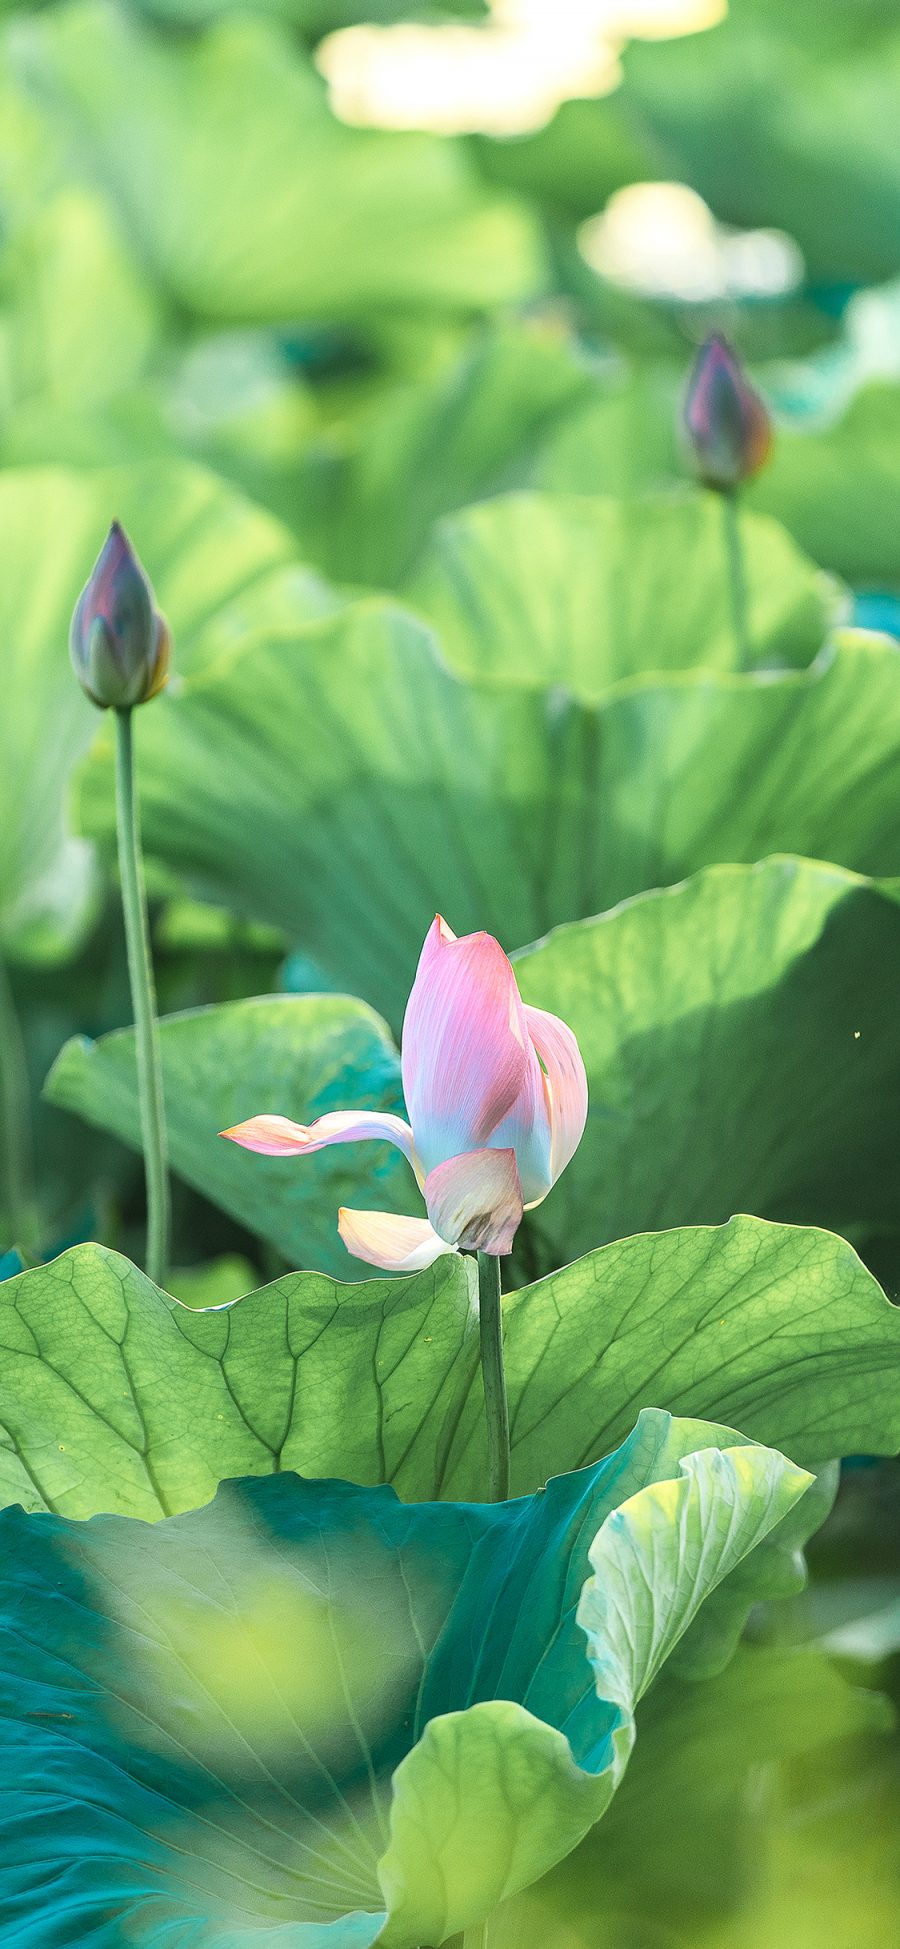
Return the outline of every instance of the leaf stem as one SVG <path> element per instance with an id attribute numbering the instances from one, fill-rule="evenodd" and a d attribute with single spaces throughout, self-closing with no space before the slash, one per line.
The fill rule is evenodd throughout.
<path id="1" fill-rule="evenodd" d="M 748 618 L 748 597 L 742 535 L 740 529 L 738 495 L 736 489 L 721 493 L 725 547 L 727 560 L 731 610 L 737 669 L 743 671 L 751 668 L 751 651 Z"/>
<path id="2" fill-rule="evenodd" d="M 147 1200 L 146 1271 L 155 1284 L 163 1286 L 168 1270 L 170 1221 L 170 1195 L 166 1159 L 166 1132 L 158 1024 L 141 850 L 138 806 L 135 788 L 132 710 L 128 708 L 116 711 L 116 784 L 119 863 L 130 983 L 135 1025 L 139 1098 Z"/>
<path id="3" fill-rule="evenodd" d="M 10 1235 L 0 1241 L 0 1247 L 17 1245 L 27 1247 L 34 1243 L 32 1235 L 36 1212 L 33 1172 L 29 1076 L 23 1034 L 7 968 L 0 958 L 0 1170 L 0 1204 Z"/>
<path id="4" fill-rule="evenodd" d="M 480 1349 L 488 1436 L 488 1500 L 499 1502 L 508 1499 L 510 1482 L 510 1438 L 502 1337 L 500 1260 L 497 1256 L 479 1252 L 477 1256 L 479 1292 Z"/>

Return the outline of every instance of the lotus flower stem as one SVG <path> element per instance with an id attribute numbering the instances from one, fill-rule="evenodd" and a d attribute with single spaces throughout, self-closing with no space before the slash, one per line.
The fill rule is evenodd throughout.
<path id="1" fill-rule="evenodd" d="M 488 1941 L 488 1922 L 486 1920 L 465 1930 L 462 1940 L 464 1949 L 487 1949 Z"/>
<path id="2" fill-rule="evenodd" d="M 116 774 L 118 849 L 130 984 L 135 1023 L 139 1098 L 146 1187 L 147 1217 L 146 1271 L 155 1284 L 163 1286 L 168 1270 L 170 1222 L 170 1196 L 166 1157 L 166 1133 L 160 1050 L 134 770 L 132 708 L 116 709 Z"/>
<path id="3" fill-rule="evenodd" d="M 20 1022 L 6 966 L 0 959 L 0 1170 L 0 1201 L 9 1231 L 9 1236 L 0 1241 L 0 1247 L 16 1245 L 26 1247 L 33 1243 L 32 1232 L 35 1216 L 28 1071 Z"/>
<path id="4" fill-rule="evenodd" d="M 749 637 L 747 588 L 742 537 L 740 532 L 737 491 L 733 490 L 721 494 L 725 544 L 728 568 L 732 621 L 735 642 L 736 662 L 738 670 L 748 670 L 751 666 L 750 641 Z"/>
<path id="5" fill-rule="evenodd" d="M 499 1257 L 479 1251 L 477 1255 L 479 1290 L 480 1347 L 488 1436 L 488 1499 L 492 1502 L 504 1501 L 509 1497 L 510 1477 L 510 1443 L 508 1409 L 503 1355 L 500 1262 Z"/>

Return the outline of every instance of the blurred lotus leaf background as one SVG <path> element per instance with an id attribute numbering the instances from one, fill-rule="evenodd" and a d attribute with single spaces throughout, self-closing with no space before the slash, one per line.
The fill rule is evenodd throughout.
<path id="1" fill-rule="evenodd" d="M 0 1630 L 14 1756 L 39 1810 L 0 1849 L 0 1938 L 12 1948 L 426 1949 L 886 1949 L 900 1933 L 900 843 L 900 6 L 888 0 L 0 0 L 0 1502 L 10 1559 Z M 259 1112 L 404 1111 L 398 1040 L 419 950 L 436 910 L 460 933 L 488 929 L 512 956 L 524 1002 L 560 1015 L 578 1034 L 591 1094 L 585 1140 L 547 1203 L 526 1215 L 505 1270 L 514 1506 L 486 1510 L 472 1268 L 449 1257 L 413 1280 L 363 1276 L 336 1234 L 338 1207 L 411 1212 L 412 1174 L 384 1143 L 271 1161 L 221 1143 L 217 1132 Z M 114 517 L 130 535 L 173 633 L 173 680 L 134 726 L 174 1196 L 171 1293 L 144 1277 L 141 1117 L 117 870 L 114 726 L 77 688 L 66 651 L 71 612 Z M 772 455 L 733 501 L 699 482 L 682 417 L 691 362 L 713 332 L 735 347 L 772 420 Z M 83 1711 L 76 1773 L 62 1727 Z M 73 1665 L 70 1617 L 91 1617 Z M 635 1610 L 613 1615 L 630 1566 Z M 746 600 L 736 629 L 734 549 Z"/>

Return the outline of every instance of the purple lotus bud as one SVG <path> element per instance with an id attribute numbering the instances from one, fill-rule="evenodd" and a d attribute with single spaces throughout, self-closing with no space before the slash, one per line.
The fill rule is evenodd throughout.
<path id="1" fill-rule="evenodd" d="M 699 348 L 690 377 L 684 408 L 684 422 L 696 472 L 704 485 L 723 493 L 731 492 L 762 469 L 771 451 L 772 433 L 768 412 L 761 398 L 749 382 L 738 357 L 724 337 L 714 334 Z"/>
<path id="2" fill-rule="evenodd" d="M 156 608 L 152 587 L 119 523 L 115 521 L 74 612 L 70 636 L 70 650 L 74 670 L 85 692 L 99 708 L 126 709 L 148 701 L 164 687 L 168 676 L 171 641 L 167 624 Z"/>

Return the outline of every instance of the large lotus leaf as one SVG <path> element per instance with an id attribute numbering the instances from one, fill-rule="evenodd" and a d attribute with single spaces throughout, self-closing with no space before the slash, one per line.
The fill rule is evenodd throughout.
<path id="1" fill-rule="evenodd" d="M 81 474 L 52 469 L 9 470 L 0 475 L 0 636 L 3 642 L 4 705 L 0 719 L 0 946 L 13 957 L 40 958 L 57 954 L 73 942 L 88 912 L 91 875 L 89 851 L 67 833 L 63 802 L 72 767 L 96 728 L 98 716 L 73 679 L 67 648 L 71 611 L 115 514 L 129 529 L 173 628 L 177 666 L 183 670 L 240 641 L 251 622 L 304 610 L 317 615 L 330 600 L 315 579 L 291 564 L 292 542 L 279 524 L 203 471 L 179 463 Z"/>
<path id="2" fill-rule="evenodd" d="M 411 1171 L 398 1152 L 386 1144 L 333 1147 L 307 1160 L 310 1169 L 297 1168 L 297 1160 L 255 1157 L 222 1139 L 219 1132 L 261 1111 L 275 1111 L 305 1122 L 335 1109 L 356 1108 L 404 1114 L 397 1055 L 385 1027 L 366 1005 L 340 996 L 277 996 L 236 1001 L 162 1019 L 161 1045 L 170 1160 L 178 1174 L 254 1231 L 271 1241 L 292 1262 L 350 1279 L 355 1268 L 337 1234 L 337 1213 L 342 1204 L 403 1211 L 417 1195 Z M 141 1136 L 133 1031 L 123 1029 L 94 1042 L 70 1040 L 55 1064 L 46 1089 L 51 1101 L 76 1111 L 140 1150 Z"/>
<path id="3" fill-rule="evenodd" d="M 349 129 L 331 116 L 324 83 L 285 29 L 261 19 L 221 22 L 204 35 L 182 37 L 156 32 L 119 11 L 89 1 L 17 26 L 10 33 L 10 58 L 25 90 L 54 101 L 56 117 L 69 129 L 75 167 L 103 180 L 150 265 L 179 303 L 209 318 L 262 322 L 355 315 L 387 305 L 477 308 L 511 300 L 534 288 L 542 275 L 535 232 L 524 208 L 482 187 L 459 146 L 431 137 Z"/>
<path id="4" fill-rule="evenodd" d="M 347 1286 L 311 1273 L 291 1274 L 229 1305 L 203 1312 L 179 1304 L 108 1247 L 77 1246 L 49 1265 L 7 1279 L 0 1289 L 0 1498 L 82 1519 L 105 1509 L 150 1519 L 205 1502 L 228 1476 L 293 1469 L 311 1476 L 343 1475 L 364 1483 L 391 1482 L 405 1499 L 479 1498 L 486 1481 L 484 1415 L 478 1367 L 475 1274 L 472 1262 L 451 1255 L 419 1275 Z M 639 1409 L 656 1405 L 694 1417 L 737 1420 L 753 1438 L 782 1446 L 806 1465 L 856 1451 L 893 1453 L 900 1445 L 900 1318 L 847 1244 L 831 1235 L 741 1217 L 722 1227 L 643 1236 L 611 1245 L 504 1301 L 514 1490 L 524 1494 L 556 1473 L 593 1462 L 626 1436 Z"/>
<path id="5" fill-rule="evenodd" d="M 526 479 L 535 443 L 547 440 L 559 417 L 585 410 L 597 387 L 569 339 L 539 323 L 519 321 L 479 329 L 467 339 L 461 352 L 436 372 L 391 388 L 351 433 L 345 427 L 309 450 L 299 474 L 297 504 L 292 514 L 305 549 L 335 577 L 383 586 L 396 585 L 417 558 L 438 515 Z"/>
<path id="6" fill-rule="evenodd" d="M 405 596 L 434 624 L 449 662 L 465 676 L 524 681 L 537 688 L 563 684 L 583 697 L 596 697 L 622 680 L 650 671 L 741 668 L 731 603 L 728 543 L 721 496 L 611 498 L 518 494 L 470 508 L 445 519 Z M 741 532 L 748 591 L 748 626 L 754 664 L 807 665 L 820 648 L 835 605 L 835 592 L 777 524 L 742 515 Z"/>
<path id="7" fill-rule="evenodd" d="M 716 1428 L 650 1413 L 615 1455 L 521 1503 L 403 1507 L 390 1492 L 286 1476 L 230 1483 L 210 1506 L 153 1527 L 111 1515 L 85 1524 L 5 1512 L 0 1654 L 4 1675 L 4 1807 L 0 1907 L 7 1928 L 66 1944 L 118 1945 L 124 1933 L 167 1943 L 243 1945 L 258 1935 L 298 1949 L 379 1942 L 397 1949 L 438 1942 L 484 1917 L 563 1858 L 604 1812 L 624 1771 L 635 1737 L 634 1709 L 708 1597 L 789 1513 L 810 1479 L 780 1455 Z"/>
<path id="8" fill-rule="evenodd" d="M 372 599 L 331 620 L 246 646 L 239 657 L 160 699 L 142 723 L 140 778 L 145 842 L 150 853 L 208 897 L 279 926 L 340 985 L 374 1003 L 397 1028 L 427 928 L 438 909 L 459 933 L 485 927 L 511 949 L 649 886 L 668 884 L 710 862 L 792 850 L 882 875 L 900 871 L 900 804 L 895 784 L 900 751 L 900 655 L 892 641 L 851 633 L 804 673 L 685 673 L 630 684 L 594 706 L 560 690 L 530 691 L 522 683 L 466 682 L 450 672 L 425 628 L 400 611 Z M 111 744 L 102 738 L 82 777 L 80 818 L 86 831 L 113 844 Z"/>
<path id="9" fill-rule="evenodd" d="M 885 382 L 868 386 L 856 396 L 843 417 L 833 426 L 809 429 L 781 429 L 771 463 L 751 490 L 754 503 L 779 517 L 820 562 L 856 583 L 900 587 L 900 541 L 892 514 L 900 486 L 900 386 Z"/>
<path id="10" fill-rule="evenodd" d="M 560 929 L 516 961 L 524 999 L 562 1016 L 577 1033 L 589 1075 L 590 1115 L 580 1149 L 545 1205 L 531 1216 L 521 1264 L 549 1268 L 607 1239 L 675 1224 L 717 1222 L 738 1210 L 860 1234 L 897 1228 L 894 1138 L 900 1116 L 900 1042 L 896 1014 L 896 970 L 900 962 L 900 906 L 896 891 L 812 862 L 777 858 L 752 867 L 711 867 L 679 887 L 642 896 L 597 919 Z"/>
<path id="11" fill-rule="evenodd" d="M 688 1228 L 618 1241 L 504 1300 L 515 1479 L 530 1483 L 544 1451 L 553 1456 L 552 1467 L 574 1467 L 618 1441 L 637 1407 L 658 1398 L 678 1412 L 711 1412 L 740 1420 L 758 1440 L 777 1426 L 785 1448 L 809 1464 L 852 1452 L 894 1450 L 900 1442 L 895 1380 L 872 1383 L 876 1371 L 895 1373 L 900 1352 L 900 1318 L 846 1242 L 826 1233 L 739 1216 L 719 1228 Z M 473 1401 L 457 1434 L 453 1480 L 467 1480 L 471 1467 L 466 1448 L 478 1439 Z"/>

